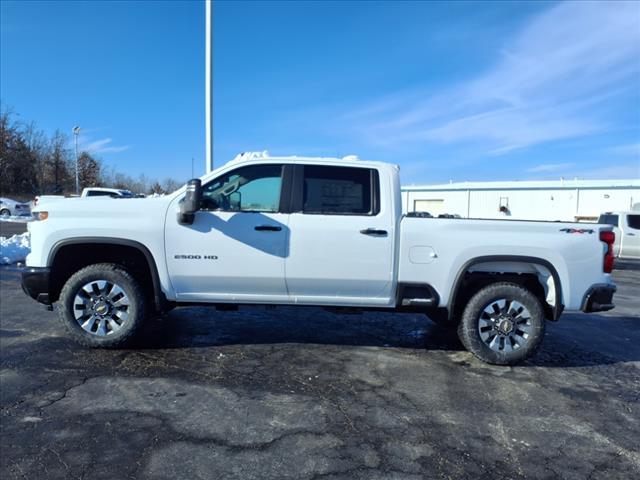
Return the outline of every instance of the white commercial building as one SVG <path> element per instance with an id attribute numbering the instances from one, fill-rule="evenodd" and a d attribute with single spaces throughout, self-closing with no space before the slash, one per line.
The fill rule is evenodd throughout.
<path id="1" fill-rule="evenodd" d="M 434 216 L 442 214 L 452 214 L 467 218 L 501 218 L 557 221 L 593 221 L 604 211 L 629 210 L 640 204 L 640 178 L 631 180 L 574 180 L 540 181 L 484 182 L 470 182 L 423 186 L 402 186 L 403 209 L 405 213 L 415 211 L 427 212 Z"/>

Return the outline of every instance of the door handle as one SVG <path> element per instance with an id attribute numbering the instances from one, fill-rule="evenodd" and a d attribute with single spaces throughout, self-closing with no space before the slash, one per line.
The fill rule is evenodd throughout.
<path id="1" fill-rule="evenodd" d="M 381 230 L 372 228 L 368 228 L 366 229 L 360 230 L 361 235 L 362 234 L 374 236 L 385 236 L 389 233 L 385 230 Z"/>
<path id="2" fill-rule="evenodd" d="M 259 225 L 261 226 L 256 226 L 255 225 L 254 230 L 259 231 L 280 231 L 283 229 L 282 228 L 278 226 L 266 225 Z"/>

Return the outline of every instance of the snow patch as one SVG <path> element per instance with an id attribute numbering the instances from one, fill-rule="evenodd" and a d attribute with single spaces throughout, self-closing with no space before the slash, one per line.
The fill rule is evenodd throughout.
<path id="1" fill-rule="evenodd" d="M 30 237 L 28 232 L 18 235 L 14 235 L 11 237 L 0 237 L 0 264 L 6 265 L 25 260 L 30 251 Z"/>
<path id="2" fill-rule="evenodd" d="M 228 163 L 233 163 L 241 161 L 266 159 L 269 158 L 269 154 L 267 150 L 259 152 L 243 152 L 237 155 Z"/>

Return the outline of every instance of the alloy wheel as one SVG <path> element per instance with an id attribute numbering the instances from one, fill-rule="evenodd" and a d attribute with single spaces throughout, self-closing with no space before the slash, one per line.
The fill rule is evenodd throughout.
<path id="1" fill-rule="evenodd" d="M 129 298 L 122 287 L 113 282 L 105 280 L 95 280 L 86 284 L 79 290 L 74 299 L 74 307 L 73 312 L 76 320 L 82 329 L 91 334 L 99 336 L 111 335 L 119 330 L 129 317 L 131 305 Z"/>
<path id="2" fill-rule="evenodd" d="M 483 342 L 493 350 L 499 352 L 508 352 L 519 349 L 527 343 L 532 331 L 531 315 L 528 309 L 521 303 L 515 300 L 502 298 L 491 302 L 483 309 L 478 320 L 478 328 L 480 336 Z"/>

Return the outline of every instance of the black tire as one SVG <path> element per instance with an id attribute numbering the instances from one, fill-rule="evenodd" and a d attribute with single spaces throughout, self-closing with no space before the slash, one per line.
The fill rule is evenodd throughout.
<path id="1" fill-rule="evenodd" d="M 10 210 L 9 210 L 5 208 L 5 209 L 0 210 L 0 216 L 4 217 L 5 216 L 10 216 L 11 214 Z"/>
<path id="2" fill-rule="evenodd" d="M 59 301 L 56 306 L 58 317 L 74 340 L 83 345 L 94 348 L 121 348 L 130 343 L 144 322 L 146 309 L 146 301 L 144 291 L 138 281 L 128 272 L 120 266 L 108 263 L 101 263 L 88 266 L 73 274 L 66 282 L 60 294 Z M 84 329 L 76 318 L 75 313 L 79 310 L 74 306 L 78 295 L 87 296 L 87 303 L 95 301 L 81 291 L 85 285 L 92 284 L 101 280 L 119 287 L 123 292 L 127 302 L 126 309 L 127 318 L 119 325 L 117 330 L 112 329 L 108 332 L 101 335 L 97 332 L 92 333 Z M 120 319 L 117 315 L 109 318 L 104 324 L 113 325 L 112 321 Z M 118 308 L 110 306 L 114 313 Z M 114 298 L 118 298 L 117 294 Z"/>
<path id="3" fill-rule="evenodd" d="M 544 311 L 540 300 L 527 289 L 512 283 L 496 283 L 480 289 L 470 300 L 466 306 L 458 328 L 458 336 L 467 350 L 484 362 L 499 365 L 514 365 L 534 355 L 543 340 L 545 329 Z M 497 312 L 495 305 L 499 305 L 502 300 L 506 301 L 504 310 Z M 525 308 L 515 317 L 516 310 L 511 305 L 519 305 Z M 485 310 L 491 310 L 496 318 L 492 318 Z"/>

